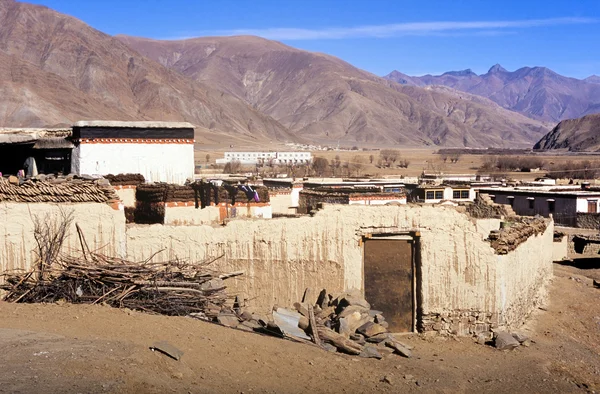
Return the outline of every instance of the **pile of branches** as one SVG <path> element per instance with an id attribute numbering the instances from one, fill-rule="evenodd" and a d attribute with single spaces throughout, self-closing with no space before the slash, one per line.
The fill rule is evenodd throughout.
<path id="1" fill-rule="evenodd" d="M 167 315 L 185 316 L 191 313 L 203 313 L 210 318 L 216 318 L 227 300 L 225 290 L 224 279 L 239 275 L 241 272 L 220 275 L 206 267 L 219 258 L 214 258 L 200 263 L 192 264 L 178 260 L 174 260 L 162 263 L 154 263 L 149 260 L 142 262 L 131 262 L 94 253 L 88 253 L 83 258 L 61 257 L 42 273 L 38 269 L 26 273 L 6 275 L 6 283 L 0 285 L 7 293 L 4 299 L 9 302 L 39 303 L 66 302 L 80 304 L 90 304 L 103 303 L 111 306 Z"/>

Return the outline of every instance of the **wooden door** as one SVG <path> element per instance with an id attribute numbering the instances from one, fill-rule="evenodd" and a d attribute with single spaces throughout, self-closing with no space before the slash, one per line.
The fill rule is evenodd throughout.
<path id="1" fill-rule="evenodd" d="M 401 239 L 391 237 L 387 238 L 371 238 L 364 241 L 364 278 L 365 298 L 371 304 L 371 308 L 382 312 L 389 325 L 388 330 L 392 332 L 406 332 L 413 331 L 414 314 L 413 279 L 412 239 Z"/>

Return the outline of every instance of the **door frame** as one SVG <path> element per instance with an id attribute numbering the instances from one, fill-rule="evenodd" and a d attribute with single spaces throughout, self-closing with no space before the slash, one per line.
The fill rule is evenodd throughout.
<path id="1" fill-rule="evenodd" d="M 409 241 L 411 245 L 412 289 L 413 299 L 412 318 L 412 326 L 411 331 L 403 333 L 416 333 L 420 331 L 419 321 L 422 322 L 422 313 L 421 302 L 422 298 L 421 291 L 421 277 L 422 271 L 420 255 L 420 239 L 421 235 L 419 231 L 414 230 L 412 231 L 388 231 L 363 233 L 360 239 L 359 243 L 362 248 L 361 281 L 362 293 L 365 294 L 365 252 L 364 241 L 371 239 L 396 239 Z"/>

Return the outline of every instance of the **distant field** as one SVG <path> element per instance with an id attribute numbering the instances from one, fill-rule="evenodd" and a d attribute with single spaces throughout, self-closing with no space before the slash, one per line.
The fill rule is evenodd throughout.
<path id="1" fill-rule="evenodd" d="M 418 176 L 424 171 L 441 171 L 447 173 L 474 173 L 478 170 L 489 155 L 475 154 L 461 154 L 459 159 L 456 163 L 452 163 L 448 160 L 444 162 L 441 155 L 436 153 L 440 148 L 405 148 L 397 149 L 400 153 L 400 160 L 406 159 L 409 163 L 408 168 L 378 168 L 376 165 L 380 157 L 380 150 L 359 151 L 313 151 L 313 157 L 322 157 L 331 162 L 338 156 L 342 164 L 360 162 L 363 167 L 360 171 L 361 176 L 369 175 L 374 177 L 395 175 L 402 176 Z M 591 161 L 595 167 L 600 167 L 600 156 L 592 154 L 566 154 L 562 153 L 552 154 L 546 152 L 525 155 L 529 157 L 536 157 L 541 159 L 549 166 L 556 165 L 570 161 L 575 162 L 587 160 Z M 196 165 L 202 165 L 203 167 L 207 164 L 206 155 L 209 155 L 208 164 L 214 164 L 216 159 L 224 157 L 224 151 L 237 150 L 258 151 L 257 147 L 243 146 L 232 149 L 225 148 L 219 149 L 205 149 L 208 147 L 198 146 L 195 155 Z M 512 179 L 526 180 L 533 179 L 544 175 L 545 171 L 532 173 L 516 172 L 507 173 Z M 273 144 L 268 150 L 291 150 L 284 145 Z M 374 156 L 371 164 L 370 156 Z"/>

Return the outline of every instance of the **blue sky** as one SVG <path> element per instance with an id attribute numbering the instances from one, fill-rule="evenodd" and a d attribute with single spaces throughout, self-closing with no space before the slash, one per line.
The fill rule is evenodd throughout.
<path id="1" fill-rule="evenodd" d="M 107 34 L 124 34 L 161 39 L 172 39 L 212 35 L 254 34 L 278 40 L 297 48 L 331 54 L 378 75 L 384 75 L 395 69 L 411 75 L 418 75 L 470 68 L 482 74 L 493 64 L 499 63 L 510 71 L 523 66 L 546 66 L 564 75 L 581 78 L 600 73 L 600 0 L 504 0 L 500 1 L 488 0 L 397 0 L 393 1 L 239 0 L 35 0 L 30 2 L 44 5 L 76 17 Z"/>

